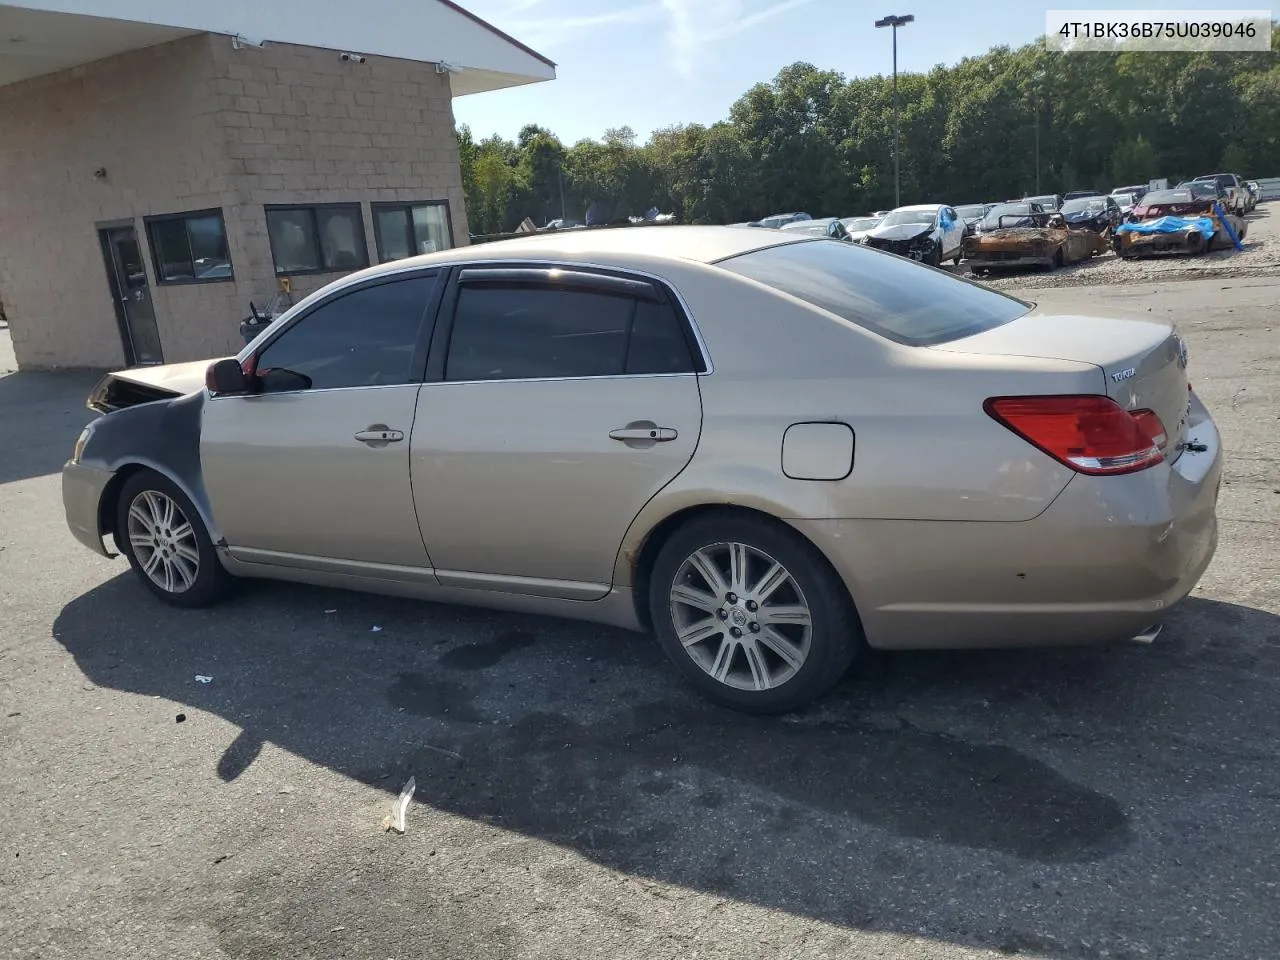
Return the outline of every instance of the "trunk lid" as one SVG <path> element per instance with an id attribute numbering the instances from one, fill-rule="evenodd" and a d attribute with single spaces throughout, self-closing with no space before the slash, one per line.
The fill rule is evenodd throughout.
<path id="1" fill-rule="evenodd" d="M 1100 393 L 1105 393 L 1126 410 L 1151 409 L 1160 417 L 1169 439 L 1164 454 L 1169 461 L 1176 459 L 1185 436 L 1189 399 L 1185 346 L 1173 324 L 1163 321 L 1102 313 L 1078 314 L 1037 306 L 1031 312 L 1011 322 L 976 335 L 927 348 L 953 352 L 1081 361 L 1100 367 L 1102 376 Z"/>

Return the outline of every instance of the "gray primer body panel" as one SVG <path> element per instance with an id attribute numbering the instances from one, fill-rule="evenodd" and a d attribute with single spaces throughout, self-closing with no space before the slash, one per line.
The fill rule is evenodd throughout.
<path id="1" fill-rule="evenodd" d="M 126 408 L 103 416 L 93 423 L 93 431 L 80 460 L 87 465 L 114 472 L 133 464 L 150 468 L 166 476 L 184 490 L 196 506 L 214 542 L 221 543 L 221 536 L 213 519 L 203 481 L 200 457 L 201 427 L 206 396 L 203 391 L 170 400 L 161 400 Z"/>

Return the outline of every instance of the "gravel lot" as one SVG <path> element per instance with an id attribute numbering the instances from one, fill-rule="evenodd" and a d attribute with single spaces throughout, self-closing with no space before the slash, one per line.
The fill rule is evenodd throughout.
<path id="1" fill-rule="evenodd" d="M 877 656 L 818 708 L 788 719 L 754 720 L 709 707 L 684 689 L 647 638 L 576 624 L 272 584 L 252 585 L 228 606 L 184 614 L 154 602 L 117 561 L 98 559 L 64 529 L 57 471 L 84 419 L 85 377 L 16 373 L 0 377 L 0 805 L 0 943 L 10 957 L 279 958 L 893 958 L 1273 959 L 1280 954 L 1280 818 L 1280 335 L 1274 330 L 1280 278 L 1035 292 L 1042 302 L 1114 303 L 1182 318 L 1197 388 L 1220 420 L 1228 451 L 1220 552 L 1198 590 L 1152 647 Z M 379 830 L 394 794 L 411 773 L 420 787 L 404 837 Z"/>
<path id="2" fill-rule="evenodd" d="M 984 277 L 982 281 L 998 289 L 1015 290 L 1104 285 L 1159 283 L 1177 280 L 1235 278 L 1273 275 L 1280 267 L 1280 201 L 1261 203 L 1246 218 L 1248 224 L 1243 251 L 1217 251 L 1200 256 L 1170 256 L 1124 261 L 1112 253 L 1050 272 L 1032 270 Z M 950 271 L 972 278 L 966 263 Z"/>

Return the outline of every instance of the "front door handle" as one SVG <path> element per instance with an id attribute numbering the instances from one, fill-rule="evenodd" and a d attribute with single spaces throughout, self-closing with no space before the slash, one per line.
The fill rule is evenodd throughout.
<path id="1" fill-rule="evenodd" d="M 647 445 L 653 443 L 674 441 L 678 436 L 678 432 L 674 428 L 660 427 L 650 421 L 637 421 L 629 424 L 625 427 L 611 430 L 608 436 L 612 439 L 624 442 L 640 442 Z"/>
<path id="2" fill-rule="evenodd" d="M 390 443 L 402 441 L 405 434 L 399 430 L 390 428 L 385 424 L 373 424 L 366 429 L 355 433 L 353 438 L 372 447 L 383 447 Z"/>

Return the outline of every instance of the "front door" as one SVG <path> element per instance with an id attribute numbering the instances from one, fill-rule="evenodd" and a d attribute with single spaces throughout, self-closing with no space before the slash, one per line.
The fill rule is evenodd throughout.
<path id="1" fill-rule="evenodd" d="M 163 364 L 163 358 L 157 324 L 141 251 L 135 230 L 131 225 L 100 230 L 99 235 L 127 366 Z"/>
<path id="2" fill-rule="evenodd" d="M 409 445 L 431 323 L 435 272 L 375 281 L 335 295 L 307 311 L 257 352 L 254 361 L 260 392 L 207 399 L 201 437 L 202 471 L 213 517 L 232 554 L 243 560 L 392 579 L 434 580 L 415 518 L 409 463 Z"/>
<path id="3" fill-rule="evenodd" d="M 687 327 L 667 295 L 652 284 L 605 277 L 568 270 L 464 269 L 453 309 L 443 309 L 442 324 L 452 322 L 444 368 L 420 392 L 411 447 L 413 489 L 423 538 L 443 585 L 587 600 L 603 596 L 610 589 L 615 561 L 626 530 L 646 503 L 685 468 L 698 444 L 702 415 L 695 355 Z"/>

